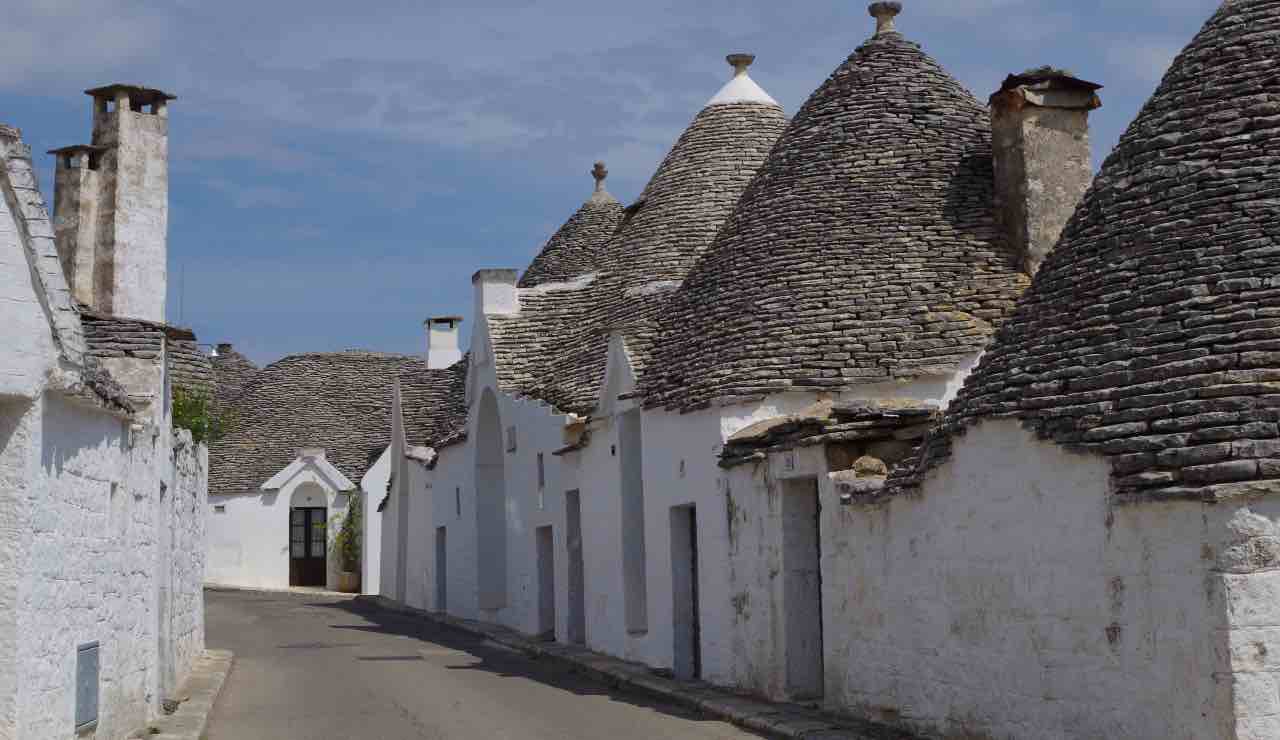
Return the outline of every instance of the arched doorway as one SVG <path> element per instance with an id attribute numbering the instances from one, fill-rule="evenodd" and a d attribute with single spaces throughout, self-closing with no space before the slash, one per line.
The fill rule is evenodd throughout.
<path id="1" fill-rule="evenodd" d="M 298 486 L 291 496 L 289 526 L 289 582 L 291 586 L 325 587 L 327 583 L 327 537 L 328 496 L 322 487 L 309 481 Z"/>
<path id="2" fill-rule="evenodd" d="M 476 508 L 477 525 L 479 608 L 483 610 L 501 609 L 507 605 L 507 543 L 505 469 L 502 426 L 496 397 L 492 389 L 486 389 L 481 399 L 479 407 L 475 453 L 477 501 Z"/>

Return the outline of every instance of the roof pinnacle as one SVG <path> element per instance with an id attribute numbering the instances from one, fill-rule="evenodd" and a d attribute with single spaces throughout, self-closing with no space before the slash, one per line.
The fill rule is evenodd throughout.
<path id="1" fill-rule="evenodd" d="M 608 192 L 605 186 L 605 180 L 607 179 L 609 172 L 603 161 L 597 161 L 594 166 L 591 173 L 595 181 L 595 188 L 591 200 L 595 202 L 612 201 L 613 197 Z"/>
<path id="2" fill-rule="evenodd" d="M 894 1 L 892 2 L 874 2 L 868 8 L 869 14 L 877 20 L 876 36 L 897 31 L 895 19 L 901 12 L 903 8 L 902 3 Z"/>
<path id="3" fill-rule="evenodd" d="M 735 77 L 741 77 L 748 74 L 748 69 L 753 63 L 756 57 L 752 54 L 737 53 L 727 55 L 726 59 L 731 66 L 735 69 Z"/>

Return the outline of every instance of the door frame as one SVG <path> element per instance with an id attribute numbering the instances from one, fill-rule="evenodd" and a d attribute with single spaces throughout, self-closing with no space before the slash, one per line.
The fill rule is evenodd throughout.
<path id="1" fill-rule="evenodd" d="M 313 587 L 327 587 L 328 515 L 328 507 L 290 507 L 288 530 L 289 580 L 290 586 Z M 303 554 L 300 558 L 295 556 L 294 530 L 297 525 L 295 512 L 302 514 L 302 526 L 304 534 L 303 547 Z M 313 534 L 317 528 L 323 532 L 321 539 L 317 542 Z"/>

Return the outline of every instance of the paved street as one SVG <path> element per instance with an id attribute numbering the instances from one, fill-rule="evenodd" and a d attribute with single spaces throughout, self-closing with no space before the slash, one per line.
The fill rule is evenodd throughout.
<path id="1" fill-rule="evenodd" d="M 206 593 L 208 646 L 236 651 L 235 666 L 210 720 L 209 740 L 282 740 L 289 737 L 310 740 L 510 740 L 563 739 L 652 740 L 656 738 L 720 739 L 758 737 L 721 722 L 704 719 L 630 695 L 617 693 L 565 671 L 533 661 L 498 644 L 409 617 L 385 612 L 364 603 L 321 595 L 212 591 Z"/>

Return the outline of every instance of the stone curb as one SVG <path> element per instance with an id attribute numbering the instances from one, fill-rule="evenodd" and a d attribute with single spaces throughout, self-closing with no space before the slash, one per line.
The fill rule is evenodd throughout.
<path id="1" fill-rule="evenodd" d="M 840 719 L 800 705 L 775 703 L 738 694 L 698 682 L 683 682 L 660 677 L 647 667 L 580 648 L 531 639 L 507 628 L 408 607 L 381 596 L 366 596 L 356 598 L 383 610 L 422 618 L 478 636 L 537 660 L 548 660 L 614 689 L 631 692 L 713 717 L 770 737 L 791 740 L 911 740 L 912 736 L 886 727 Z"/>
<path id="2" fill-rule="evenodd" d="M 183 699 L 173 714 L 161 715 L 150 723 L 147 729 L 130 737 L 154 740 L 202 740 L 207 729 L 208 719 L 234 664 L 234 653 L 223 650 L 206 650 L 203 656 L 196 661 L 191 673 L 178 694 Z"/>

